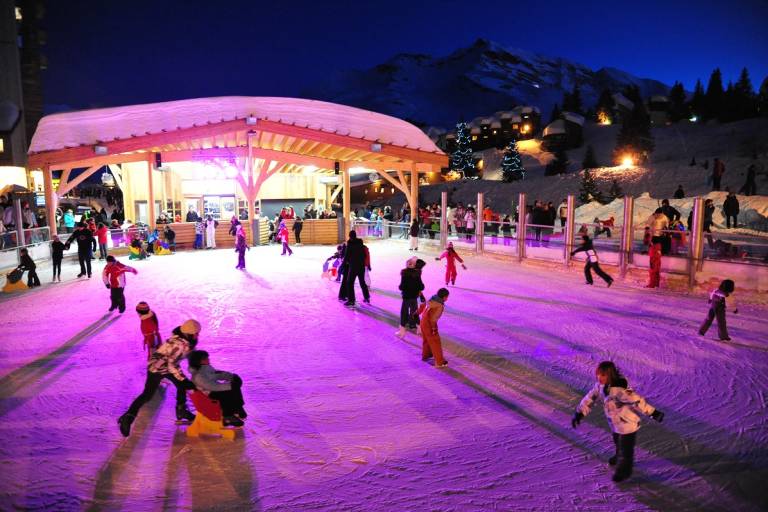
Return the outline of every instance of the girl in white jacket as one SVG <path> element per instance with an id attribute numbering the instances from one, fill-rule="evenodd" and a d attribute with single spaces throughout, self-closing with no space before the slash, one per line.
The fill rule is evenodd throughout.
<path id="1" fill-rule="evenodd" d="M 588 415 L 597 397 L 602 397 L 604 405 L 604 411 L 612 430 L 615 447 L 615 455 L 609 459 L 610 466 L 619 463 L 613 477 L 613 481 L 619 482 L 629 477 L 632 472 L 634 449 L 636 438 L 636 433 L 640 426 L 640 418 L 638 413 L 650 416 L 655 420 L 659 422 L 663 421 L 664 413 L 656 409 L 645 401 L 643 397 L 635 393 L 628 385 L 626 378 L 622 376 L 615 364 L 610 361 L 604 361 L 599 364 L 596 371 L 597 382 L 591 390 L 586 394 L 577 407 L 572 420 L 572 427 L 576 428 L 584 416 Z"/>

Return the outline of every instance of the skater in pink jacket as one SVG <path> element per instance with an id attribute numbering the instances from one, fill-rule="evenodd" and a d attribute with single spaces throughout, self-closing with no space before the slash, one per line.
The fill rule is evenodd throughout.
<path id="1" fill-rule="evenodd" d="M 437 258 L 434 259 L 438 261 L 445 258 L 447 262 L 445 277 L 445 282 L 446 286 L 450 285 L 455 285 L 457 274 L 456 261 L 460 262 L 463 269 L 466 270 L 467 268 L 464 264 L 463 260 L 454 249 L 452 242 L 449 242 L 445 251 Z"/>

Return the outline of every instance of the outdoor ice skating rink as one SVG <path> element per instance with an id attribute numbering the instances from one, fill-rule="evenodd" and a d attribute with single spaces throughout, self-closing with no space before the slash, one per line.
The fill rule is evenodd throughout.
<path id="1" fill-rule="evenodd" d="M 768 308 L 742 305 L 738 316 L 728 315 L 732 343 L 717 342 L 714 326 L 705 338 L 695 332 L 706 312 L 705 298 L 625 287 L 619 280 L 610 290 L 599 279 L 593 288 L 584 285 L 580 275 L 468 257 L 439 324 L 450 367 L 441 371 L 420 360 L 421 339 L 409 333 L 404 341 L 394 337 L 400 305 L 399 272 L 410 253 L 404 243 L 371 243 L 373 302 L 350 311 L 336 300 L 338 284 L 320 279 L 322 261 L 334 251 L 328 247 L 294 247 L 293 257 L 280 257 L 278 246 L 253 248 L 247 255 L 247 272 L 235 271 L 236 254 L 231 250 L 187 252 L 131 263 L 140 274 L 127 276 L 127 313 L 107 313 L 109 293 L 99 279 L 103 262 L 95 262 L 95 278 L 75 280 L 76 265 L 65 262 L 64 283 L 50 284 L 50 267 L 39 268 L 43 288 L 0 299 L 0 510 L 273 510 L 278 511 L 699 510 L 765 510 L 768 505 Z M 174 422 L 174 387 L 164 387 L 141 412 L 128 439 L 121 437 L 115 421 L 143 387 L 146 369 L 135 303 L 145 299 L 159 316 L 163 339 L 186 318 L 197 318 L 203 326 L 199 348 L 210 352 L 213 366 L 242 375 L 249 419 L 235 441 L 189 438 Z M 613 444 L 600 406 L 574 431 L 569 424 L 574 406 L 593 383 L 595 366 L 606 358 L 617 362 L 637 392 L 667 414 L 662 425 L 646 419 L 639 433 L 634 477 L 615 485 L 607 462 Z M 418 253 L 428 261 L 424 274 L 428 297 L 441 286 L 444 268 L 431 253 Z"/>

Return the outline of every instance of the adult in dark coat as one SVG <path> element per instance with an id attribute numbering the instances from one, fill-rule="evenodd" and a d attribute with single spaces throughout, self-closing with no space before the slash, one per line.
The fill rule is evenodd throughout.
<path id="1" fill-rule="evenodd" d="M 684 190 L 682 186 L 683 185 L 679 185 L 673 196 L 676 199 L 683 199 L 685 196 Z"/>
<path id="2" fill-rule="evenodd" d="M 661 208 L 663 213 L 668 218 L 670 227 L 675 222 L 681 220 L 681 215 L 678 210 L 671 206 L 668 199 L 663 199 Z M 667 232 L 662 235 L 662 254 L 667 255 L 670 253 L 671 245 L 671 234 Z"/>
<path id="3" fill-rule="evenodd" d="M 346 286 L 346 296 L 347 300 L 345 305 L 350 306 L 354 306 L 356 302 L 355 291 L 355 280 L 358 279 L 366 303 L 370 303 L 370 295 L 369 290 L 365 282 L 365 274 L 366 264 L 365 247 L 362 240 L 358 238 L 356 233 L 353 229 L 349 234 L 345 255 L 342 265 L 344 268 L 344 274 L 342 283 L 342 287 Z"/>
<path id="4" fill-rule="evenodd" d="M 746 181 L 742 187 L 739 192 L 747 196 L 753 195 L 757 194 L 756 185 L 756 169 L 757 169 L 755 164 L 752 164 L 748 167 Z"/>
<path id="5" fill-rule="evenodd" d="M 92 247 L 95 242 L 93 232 L 87 227 L 85 223 L 81 221 L 78 225 L 77 229 L 70 236 L 65 246 L 66 250 L 70 248 L 72 241 L 77 242 L 78 258 L 81 271 L 77 277 L 81 277 L 87 274 L 87 277 L 90 278 L 92 274 L 91 261 L 91 253 Z"/>
<path id="6" fill-rule="evenodd" d="M 736 228 L 737 226 L 737 217 L 739 213 L 739 202 L 734 192 L 728 191 L 728 194 L 723 204 L 723 208 L 726 219 L 726 224 L 727 228 L 731 228 L 731 217 L 733 220 L 733 227 Z"/>
<path id="7" fill-rule="evenodd" d="M 292 228 L 296 240 L 296 244 L 299 245 L 301 244 L 301 234 L 303 227 L 303 221 L 301 217 L 297 216 L 294 221 L 294 224 Z"/>

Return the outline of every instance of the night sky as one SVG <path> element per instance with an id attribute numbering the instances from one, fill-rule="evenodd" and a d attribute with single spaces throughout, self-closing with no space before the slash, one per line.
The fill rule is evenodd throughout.
<path id="1" fill-rule="evenodd" d="M 187 1 L 140 0 L 48 1 L 44 25 L 47 37 L 48 70 L 44 73 L 46 104 L 83 108 L 221 95 L 269 95 L 294 96 L 337 70 L 369 68 L 400 52 L 445 55 L 482 37 L 506 46 L 566 58 L 594 69 L 610 66 L 670 84 L 680 79 L 690 91 L 698 77 L 705 83 L 714 67 L 721 67 L 725 82 L 737 79 L 742 66 L 747 66 L 756 89 L 768 74 L 768 0 L 663 2 L 565 1 L 516 2 L 506 1 L 311 1 Z"/>

